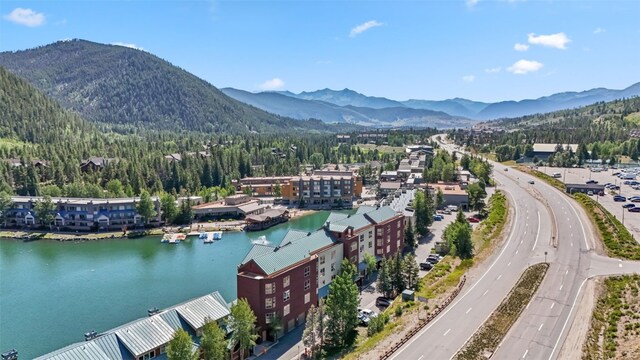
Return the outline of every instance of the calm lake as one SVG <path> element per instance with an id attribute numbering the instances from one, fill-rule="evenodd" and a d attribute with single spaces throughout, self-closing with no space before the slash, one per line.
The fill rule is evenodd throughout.
<path id="1" fill-rule="evenodd" d="M 101 332 L 147 315 L 147 308 L 157 307 L 161 309 L 218 290 L 228 302 L 236 298 L 236 268 L 258 236 L 265 235 L 270 242 L 278 244 L 289 228 L 311 231 L 318 229 L 328 217 L 329 212 L 318 212 L 260 232 L 245 233 L 241 232 L 225 233 L 222 240 L 205 246 L 196 236 L 178 245 L 161 244 L 159 237 L 81 242 L 36 241 L 26 242 L 0 238 L 0 353 L 15 347 L 21 359 L 30 359 L 75 342 L 84 341 L 83 333 L 93 330 Z"/>

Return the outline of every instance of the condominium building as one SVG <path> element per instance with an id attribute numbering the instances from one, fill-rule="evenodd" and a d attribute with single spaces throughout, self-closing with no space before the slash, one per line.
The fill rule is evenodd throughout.
<path id="1" fill-rule="evenodd" d="M 237 290 L 238 298 L 246 298 L 256 315 L 259 335 L 264 339 L 277 337 L 271 331 L 271 325 L 275 319 L 281 319 L 284 331 L 290 331 L 305 321 L 305 314 L 311 305 L 317 305 L 319 299 L 328 295 L 330 285 L 340 270 L 342 259 L 348 259 L 359 268 L 360 280 L 366 273 L 365 253 L 374 256 L 377 260 L 394 255 L 404 247 L 404 214 L 396 212 L 388 207 L 361 207 L 356 214 L 331 213 L 321 230 L 311 233 L 290 230 L 278 246 L 255 244 L 238 267 L 237 282 Z"/>
<path id="2" fill-rule="evenodd" d="M 83 231 L 106 230 L 122 230 L 123 228 L 143 225 L 145 220 L 139 215 L 136 207 L 140 197 L 126 198 L 74 198 L 54 197 L 50 198 L 55 206 L 53 225 L 62 230 Z M 20 196 L 12 196 L 12 208 L 8 210 L 5 220 L 7 227 L 21 228 L 26 227 L 34 227 L 47 224 L 42 224 L 34 209 L 37 202 L 42 200 L 42 197 Z M 152 224 L 160 224 L 161 218 L 161 208 L 159 198 L 151 197 L 157 215 L 145 221 Z"/>

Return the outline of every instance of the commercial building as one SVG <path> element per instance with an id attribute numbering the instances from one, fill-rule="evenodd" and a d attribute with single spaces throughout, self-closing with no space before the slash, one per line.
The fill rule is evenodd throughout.
<path id="1" fill-rule="evenodd" d="M 223 200 L 197 205 L 192 207 L 195 218 L 200 220 L 226 218 L 232 218 L 239 219 L 251 215 L 258 215 L 263 213 L 271 207 L 256 200 L 245 194 L 237 194 L 228 197 Z"/>
<path id="2" fill-rule="evenodd" d="M 74 198 L 54 197 L 50 198 L 55 206 L 53 225 L 60 230 L 81 231 L 116 230 L 144 225 L 145 220 L 139 215 L 136 207 L 140 197 L 126 198 Z M 42 197 L 19 196 L 12 196 L 12 208 L 7 211 L 7 215 L 5 219 L 7 227 L 21 228 L 26 227 L 37 227 L 44 224 L 37 218 L 37 214 L 34 209 L 37 202 L 42 200 Z M 154 217 L 146 220 L 150 224 L 159 225 L 161 220 L 161 208 L 159 198 L 151 197 L 156 213 Z"/>
<path id="3" fill-rule="evenodd" d="M 442 191 L 443 195 L 444 202 L 444 206 L 453 205 L 464 208 L 468 207 L 469 199 L 468 194 L 465 190 L 461 188 L 460 184 L 454 183 L 428 183 L 428 189 L 434 198 L 437 194 L 438 190 Z"/>
<path id="4" fill-rule="evenodd" d="M 318 303 L 318 299 L 327 296 L 331 282 L 339 272 L 342 260 L 347 259 L 357 266 L 361 277 L 366 274 L 365 254 L 370 254 L 380 260 L 384 257 L 393 256 L 404 247 L 404 215 L 395 211 L 388 207 L 361 207 L 355 214 L 331 213 L 323 228 L 315 232 L 303 232 L 292 230 L 288 232 L 278 246 L 255 244 L 238 267 L 237 280 L 238 298 L 246 298 L 256 315 L 258 332 L 262 339 L 278 337 L 271 325 L 275 319 L 282 319 L 283 331 L 288 332 L 305 321 L 305 315 L 309 307 Z"/>
<path id="5" fill-rule="evenodd" d="M 584 193 L 592 192 L 593 194 L 597 194 L 601 192 L 604 192 L 605 187 L 604 185 L 596 184 L 573 184 L 569 183 L 565 185 L 565 188 L 567 193 L 575 193 L 579 192 Z"/>
<path id="6" fill-rule="evenodd" d="M 87 360 L 125 360 L 136 359 L 143 360 L 155 358 L 166 358 L 167 345 L 177 330 L 182 329 L 186 331 L 193 337 L 201 337 L 204 323 L 209 320 L 218 322 L 224 330 L 224 319 L 230 315 L 230 306 L 217 291 L 164 310 L 151 313 L 149 317 L 139 319 L 111 330 L 100 333 L 92 332 L 85 334 L 86 341 L 73 344 L 61 349 L 39 357 L 34 360 L 64 360 L 68 359 Z M 199 346 L 195 343 L 191 343 L 194 350 Z"/>
<path id="7" fill-rule="evenodd" d="M 533 143 L 533 152 L 531 155 L 532 158 L 536 157 L 541 160 L 546 160 L 550 156 L 556 152 L 556 150 L 559 146 L 566 150 L 569 147 L 573 153 L 577 151 L 578 144 L 564 144 L 542 143 Z"/>

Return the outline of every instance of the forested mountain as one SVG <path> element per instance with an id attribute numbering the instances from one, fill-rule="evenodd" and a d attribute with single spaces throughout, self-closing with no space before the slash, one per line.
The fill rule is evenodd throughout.
<path id="1" fill-rule="evenodd" d="M 533 143 L 578 144 L 580 149 L 575 153 L 563 150 L 551 160 L 553 165 L 568 166 L 581 163 L 589 158 L 615 163 L 621 160 L 620 156 L 627 156 L 634 160 L 640 159 L 640 96 L 626 99 L 600 103 L 576 109 L 557 111 L 552 113 L 531 115 L 512 119 L 505 119 L 478 124 L 475 131 L 453 131 L 450 136 L 458 143 L 473 147 L 482 152 L 495 152 L 500 161 L 518 159 L 521 155 L 530 156 Z"/>
<path id="2" fill-rule="evenodd" d="M 338 145 L 335 134 L 300 133 L 297 137 L 290 134 L 209 134 L 193 132 L 176 133 L 168 131 L 140 130 L 135 134 L 123 135 L 109 131 L 83 119 L 77 114 L 63 108 L 22 79 L 0 66 L 0 190 L 23 195 L 41 195 L 81 197 L 133 196 L 146 189 L 155 194 L 202 194 L 206 199 L 236 191 L 229 188 L 233 180 L 246 176 L 299 174 L 302 164 L 308 164 L 311 157 L 329 163 L 377 160 L 384 162 L 395 161 L 395 155 L 361 150 L 356 146 Z M 419 131 L 395 131 L 389 134 L 387 141 L 394 145 L 423 141 L 436 130 L 427 129 Z M 82 160 L 93 156 L 111 159 L 103 169 L 82 171 L 80 167 Z M 166 155 L 180 153 L 181 161 Z M 36 166 L 32 160 L 41 160 Z"/>
<path id="3" fill-rule="evenodd" d="M 460 116 L 472 119 L 477 118 L 477 114 L 490 104 L 459 98 L 453 98 L 455 99 L 439 100 L 441 101 L 431 100 L 425 100 L 411 99 L 402 102 L 405 106 L 418 109 L 427 109 L 437 111 L 441 111 L 454 116 Z"/>
<path id="4" fill-rule="evenodd" d="M 325 89 L 309 92 L 302 92 L 298 94 L 286 91 L 281 93 L 285 95 L 307 100 L 315 100 L 327 102 L 341 106 L 351 105 L 352 106 L 374 108 L 374 109 L 390 107 L 400 107 L 404 106 L 402 103 L 382 97 L 377 97 L 367 96 L 346 88 L 339 91 L 326 88 Z"/>
<path id="5" fill-rule="evenodd" d="M 449 115 L 443 112 L 421 109 L 416 109 L 400 106 L 380 108 L 358 107 L 349 105 L 341 106 L 324 101 L 316 100 L 308 100 L 284 95 L 284 93 L 270 92 L 253 93 L 231 88 L 223 88 L 222 91 L 229 96 L 238 100 L 269 112 L 298 119 L 318 119 L 328 122 L 345 122 L 378 127 L 403 126 L 448 128 L 468 126 L 474 122 L 468 119 Z"/>
<path id="6" fill-rule="evenodd" d="M 636 83 L 623 90 L 613 90 L 602 88 L 593 89 L 581 92 L 567 92 L 559 93 L 536 99 L 517 101 L 507 101 L 490 104 L 478 113 L 475 118 L 486 120 L 502 118 L 510 118 L 540 113 L 545 113 L 565 109 L 570 109 L 593 104 L 600 102 L 609 102 L 617 99 L 628 98 L 634 96 L 640 96 L 640 83 Z"/>
<path id="7" fill-rule="evenodd" d="M 25 79 L 66 108 L 76 111 L 86 119 L 105 124 L 121 129 L 136 128 L 164 130 L 191 130 L 211 133 L 223 131 L 230 133 L 301 131 L 315 130 L 326 131 L 334 129 L 318 121 L 302 122 L 274 115 L 229 98 L 209 83 L 147 52 L 121 46 L 107 45 L 81 40 L 70 40 L 22 51 L 0 53 L 0 64 L 19 76 Z"/>
<path id="8" fill-rule="evenodd" d="M 613 90 L 602 88 L 598 88 L 580 92 L 563 92 L 535 99 L 528 99 L 520 101 L 505 101 L 493 103 L 487 103 L 458 98 L 443 100 L 430 100 L 412 99 L 404 101 L 396 101 L 381 97 L 370 97 L 348 89 L 339 91 L 327 89 L 296 94 L 288 91 L 278 92 L 281 94 L 301 99 L 323 101 L 342 106 L 352 106 L 378 109 L 391 107 L 395 108 L 402 107 L 445 112 L 449 115 L 477 120 L 488 120 L 517 117 L 535 114 L 541 114 L 559 110 L 568 109 L 635 96 L 640 96 L 640 82 L 621 90 Z"/>

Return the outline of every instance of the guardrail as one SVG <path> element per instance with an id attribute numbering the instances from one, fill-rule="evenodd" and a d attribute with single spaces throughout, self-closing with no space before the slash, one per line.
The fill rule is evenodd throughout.
<path id="1" fill-rule="evenodd" d="M 398 350 L 405 344 L 423 328 L 440 314 L 457 296 L 460 292 L 466 281 L 466 275 L 464 275 L 456 288 L 445 300 L 442 305 L 435 308 L 434 312 L 428 315 L 426 319 L 421 319 L 418 324 L 411 329 L 401 340 L 396 343 L 383 353 L 379 358 L 380 360 L 384 360 L 389 358 Z"/>

